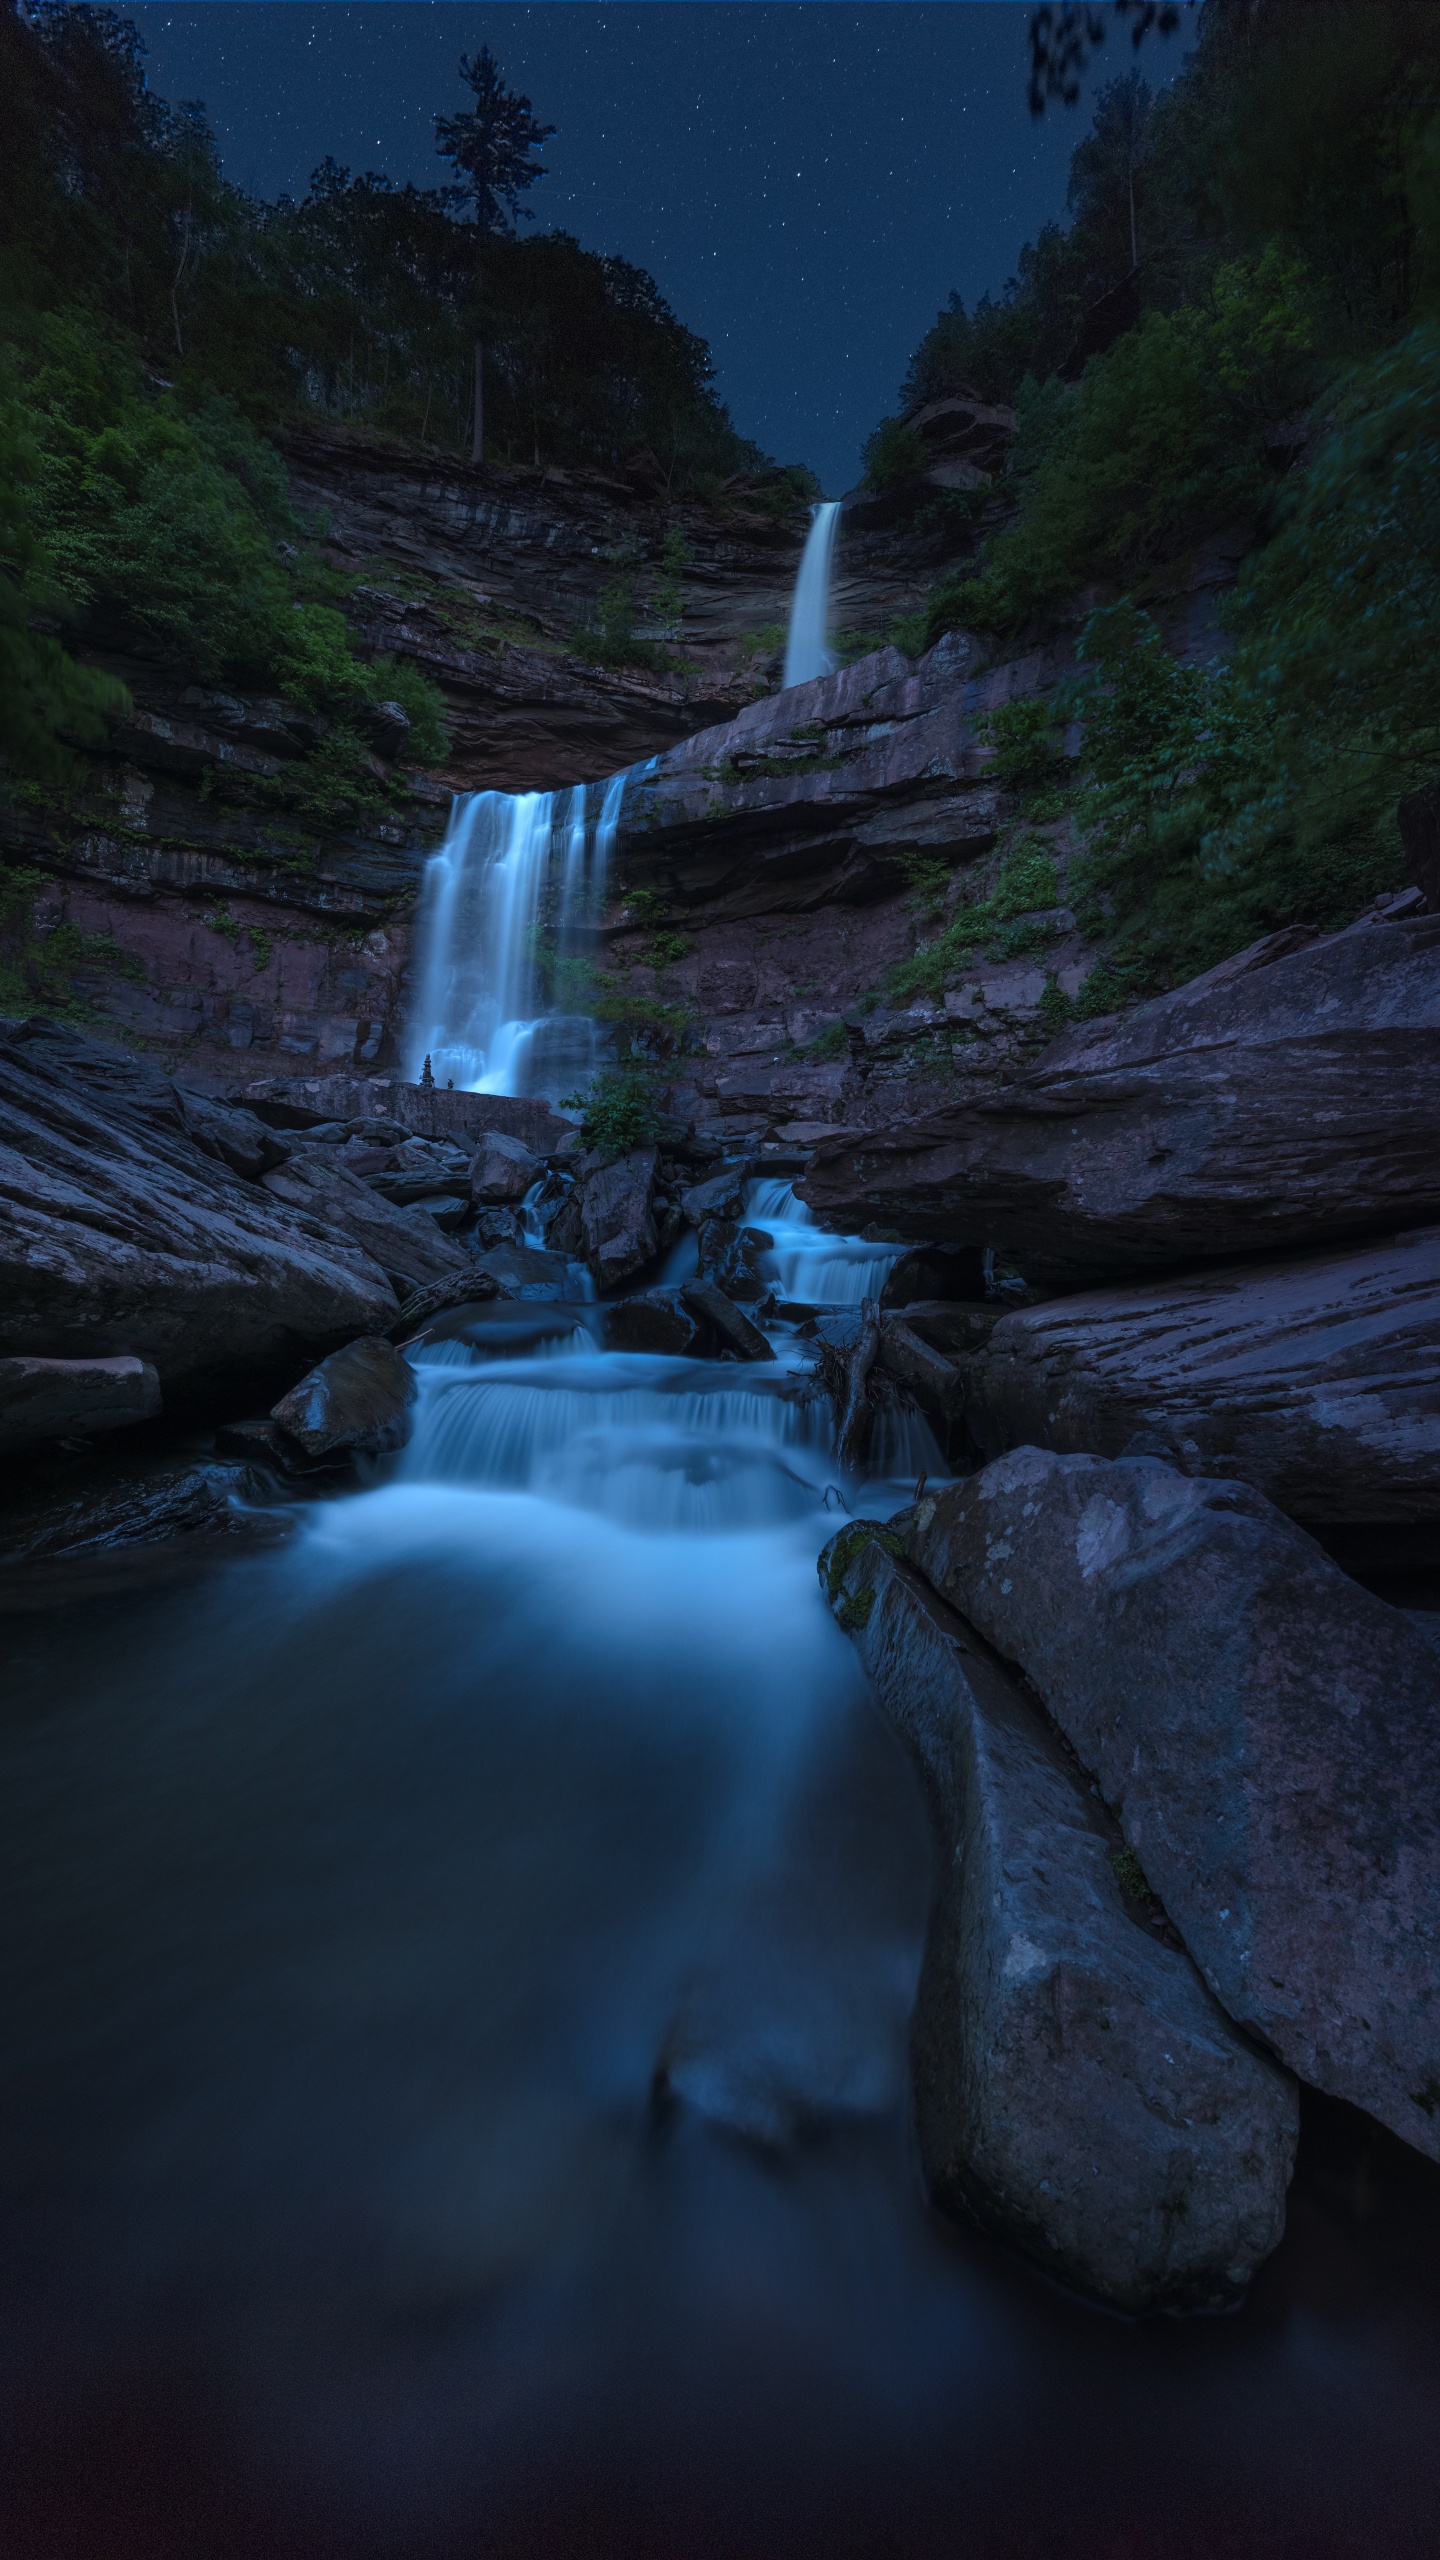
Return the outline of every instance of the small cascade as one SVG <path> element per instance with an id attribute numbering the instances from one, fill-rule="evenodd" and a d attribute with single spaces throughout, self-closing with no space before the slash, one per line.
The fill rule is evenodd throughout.
<path id="1" fill-rule="evenodd" d="M 775 1248 L 766 1258 L 765 1271 L 777 1298 L 812 1305 L 858 1308 L 866 1297 L 877 1296 L 904 1248 L 826 1232 L 815 1224 L 813 1214 L 784 1179 L 755 1180 L 747 1189 L 745 1220 L 771 1233 Z"/>
<path id="2" fill-rule="evenodd" d="M 483 792 L 457 797 L 444 842 L 426 868 L 418 926 L 420 962 L 404 1071 L 415 1080 L 428 1054 L 436 1081 L 472 1091 L 537 1095 L 556 1100 L 592 1076 L 597 1062 L 597 1028 L 581 1009 L 565 1009 L 565 964 L 579 959 L 602 914 L 627 775 L 621 772 L 598 786 L 576 785 L 568 794 Z M 542 936 L 559 984 L 543 988 Z"/>
<path id="3" fill-rule="evenodd" d="M 792 605 L 782 684 L 786 689 L 834 672 L 836 661 L 828 646 L 828 618 L 833 552 L 841 509 L 839 502 L 823 502 L 815 508 L 799 570 Z"/>

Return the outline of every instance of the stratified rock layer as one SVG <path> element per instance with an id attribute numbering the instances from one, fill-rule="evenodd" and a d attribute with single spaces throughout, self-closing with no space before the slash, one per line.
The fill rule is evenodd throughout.
<path id="1" fill-rule="evenodd" d="M 1369 2111 L 1433 2158 L 1440 2158 L 1440 1660 L 1405 1616 L 1351 1582 L 1307 1535 L 1246 1484 L 1189 1480 L 1154 1458 L 1104 1460 L 1023 1449 L 915 1508 L 906 1540 L 908 1558 L 1008 1658 L 1021 1664 L 1100 1788 L 1216 1997 L 1306 2080 Z"/>
<path id="2" fill-rule="evenodd" d="M 1034 1704 L 984 1644 L 862 1525 L 841 1532 L 820 1561 L 832 1607 L 852 1638 L 889 1716 L 917 1758 L 938 1834 L 941 1868 L 911 2037 L 916 2113 L 924 2170 L 937 2199 L 1024 2246 L 1047 2269 L 1126 2312 L 1212 2308 L 1233 2300 L 1281 2236 L 1298 2119 L 1295 2083 L 1240 2035 L 1204 1988 L 1187 1956 L 1166 1944 L 1123 1889 L 1124 1858 L 1116 1830 Z"/>
<path id="3" fill-rule="evenodd" d="M 828 1224 L 853 1230 L 880 1216 L 916 1232 L 1056 1259 L 1093 1276 L 1321 1243 L 1440 1218 L 1440 916 L 1363 924 L 1295 951 L 1283 934 L 1126 1019 L 1063 1035 L 1032 1070 L 992 1093 L 912 1121 L 822 1140 L 798 1189 Z"/>
<path id="4" fill-rule="evenodd" d="M 272 1394 L 304 1361 L 395 1318 L 395 1298 L 383 1271 L 368 1254 L 241 1178 L 189 1136 L 177 1090 L 148 1062 L 118 1057 L 51 1023 L 16 1027 L 0 1045 L 0 1352 L 72 1360 L 128 1355 L 152 1362 L 167 1393 L 211 1394 L 231 1380 L 270 1378 Z"/>
<path id="5" fill-rule="evenodd" d="M 1185 1473 L 1236 1476 L 1257 1487 L 1293 1517 L 1318 1523 L 1440 1518 L 1440 1227 L 1337 1254 L 1230 1268 L 1061 1299 L 1003 1316 L 983 1347 L 961 1354 L 951 1373 L 951 1394 L 987 1457 L 1024 1444 L 1115 1457 L 1142 1431 Z"/>

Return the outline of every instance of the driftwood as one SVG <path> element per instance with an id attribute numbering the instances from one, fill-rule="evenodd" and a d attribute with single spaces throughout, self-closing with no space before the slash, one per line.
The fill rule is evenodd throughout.
<path id="1" fill-rule="evenodd" d="M 860 1327 L 845 1366 L 845 1398 L 836 1441 L 836 1459 L 842 1469 L 856 1469 L 864 1462 L 874 1412 L 868 1392 L 868 1382 L 878 1354 L 880 1342 L 879 1300 L 866 1298 L 862 1306 Z"/>

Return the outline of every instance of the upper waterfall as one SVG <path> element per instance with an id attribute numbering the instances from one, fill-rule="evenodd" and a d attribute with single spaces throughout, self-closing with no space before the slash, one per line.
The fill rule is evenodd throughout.
<path id="1" fill-rule="evenodd" d="M 839 502 L 822 502 L 815 508 L 799 571 L 792 605 L 782 684 L 787 689 L 833 672 L 836 662 L 828 647 L 828 614 L 834 544 L 841 510 Z"/>

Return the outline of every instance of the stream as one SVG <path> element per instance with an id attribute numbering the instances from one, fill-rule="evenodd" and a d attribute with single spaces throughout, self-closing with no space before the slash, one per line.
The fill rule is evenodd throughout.
<path id="1" fill-rule="evenodd" d="M 769 1367 L 599 1353 L 580 1304 L 507 1353 L 460 1317 L 419 1347 L 416 1435 L 369 1490 L 306 1505 L 292 1539 L 185 1588 L 17 1622 L 3 1730 L 11 2215 L 4 2290 L 7 2548 L 28 2560 L 394 2555 L 744 2555 L 1188 2555 L 1433 2553 L 1440 2496 L 1440 2212 L 1425 2164 L 1338 2107 L 1311 2113 L 1286 2241 L 1234 2319 L 1133 2325 L 1098 2314 L 926 2208 L 909 2133 L 905 2042 L 930 1893 L 931 1849 L 917 1784 L 819 1596 L 814 1557 L 848 1503 L 883 1516 L 940 1457 L 919 1419 L 897 1420 L 864 1488 L 835 1488 L 828 1407 L 799 1399 L 801 1344 L 782 1321 Z M 821 1235 L 778 1183 L 751 1191 L 784 1295 L 855 1300 L 884 1271 L 887 1249 Z"/>

